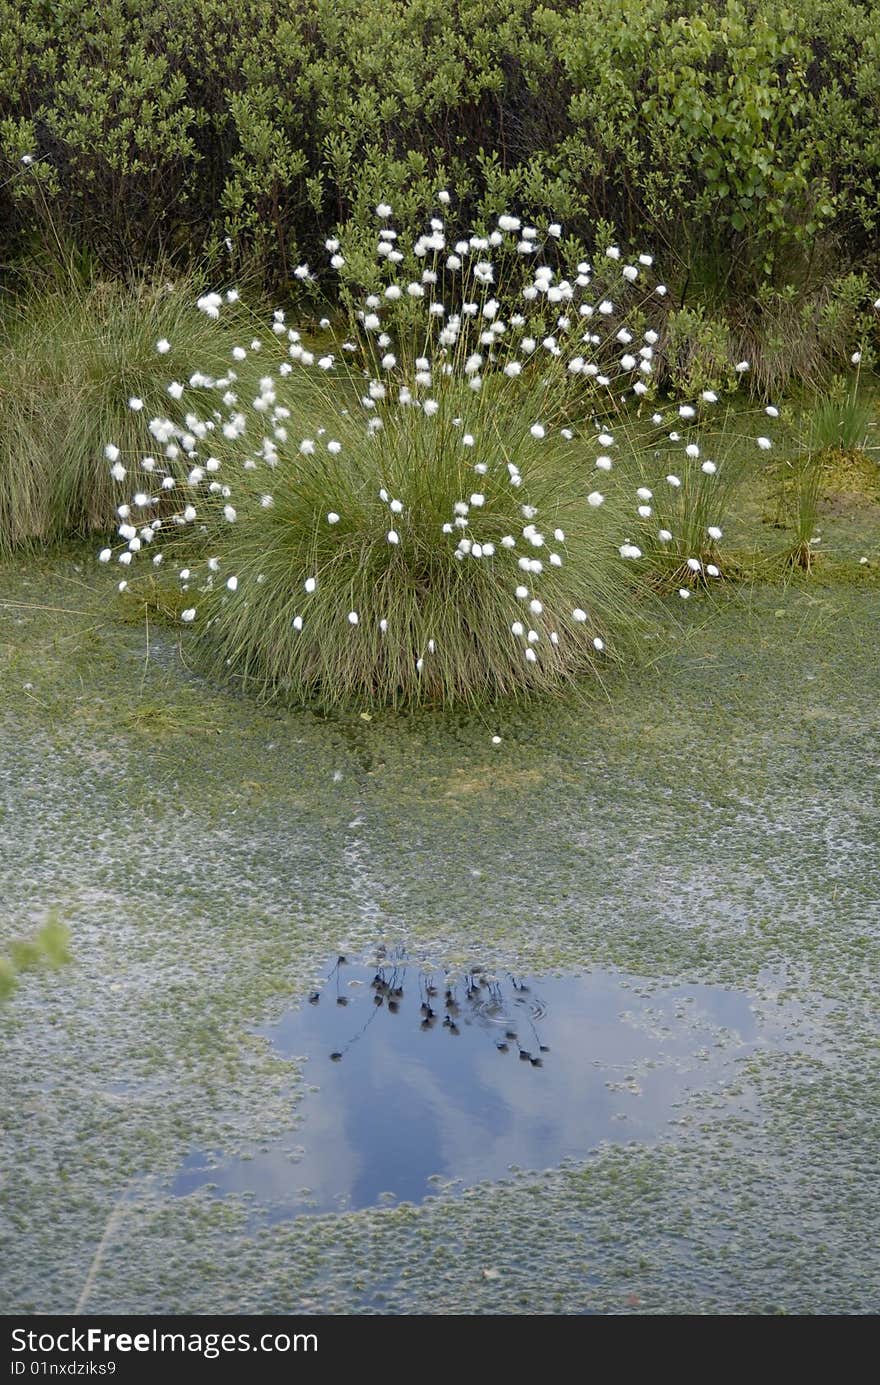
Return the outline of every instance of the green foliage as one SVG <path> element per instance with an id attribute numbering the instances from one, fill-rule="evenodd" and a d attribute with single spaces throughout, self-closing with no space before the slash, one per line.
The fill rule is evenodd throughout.
<path id="1" fill-rule="evenodd" d="M 828 265 L 812 280 L 795 274 L 796 281 L 780 287 L 768 282 L 759 285 L 755 293 L 729 305 L 726 314 L 730 322 L 735 357 L 747 359 L 751 364 L 750 384 L 754 392 L 769 398 L 780 397 L 795 382 L 819 388 L 829 385 L 833 367 L 847 364 L 854 345 L 869 331 L 873 314 L 865 307 L 870 298 L 867 277 L 862 274 L 841 274 Z"/>
<path id="2" fill-rule="evenodd" d="M 870 403 L 851 388 L 844 394 L 831 395 L 818 403 L 812 411 L 809 423 L 811 452 L 823 452 L 832 448 L 848 451 L 864 448 L 873 417 Z"/>
<path id="3" fill-rule="evenodd" d="M 252 262 L 280 282 L 341 223 L 367 230 L 370 206 L 389 197 L 403 227 L 437 187 L 454 181 L 474 219 L 517 205 L 553 210 L 576 235 L 606 217 L 629 243 L 646 236 L 677 270 L 672 285 L 681 289 L 707 257 L 720 265 L 723 302 L 768 278 L 776 291 L 811 278 L 818 246 L 829 246 L 847 264 L 876 265 L 880 170 L 880 10 L 853 0 L 804 0 L 782 7 L 773 0 L 622 0 L 605 8 L 580 0 L 404 0 L 303 0 L 294 7 L 280 0 L 168 0 L 153 6 L 110 0 L 98 7 L 34 0 L 0 0 L 0 234 L 9 250 L 45 230 L 47 216 L 109 268 L 125 271 L 159 255 L 225 258 L 224 237 L 232 238 L 234 266 Z"/>
<path id="4" fill-rule="evenodd" d="M 676 393 L 695 394 L 709 388 L 719 392 L 733 389 L 736 383 L 730 330 L 722 319 L 708 315 L 702 306 L 692 308 L 682 307 L 670 315 L 665 353 L 666 368 L 672 388 Z"/>
<path id="5" fill-rule="evenodd" d="M 8 945 L 8 955 L 0 957 L 0 1002 L 11 995 L 17 987 L 19 975 L 24 972 L 39 969 L 57 969 L 70 961 L 69 942 L 69 931 L 56 910 L 51 910 L 45 923 L 31 939 L 13 939 Z"/>
<path id="6" fill-rule="evenodd" d="M 191 311 L 199 290 L 192 279 L 140 281 L 131 286 L 104 280 L 84 282 L 68 277 L 60 282 L 38 277 L 26 296 L 11 300 L 0 320 L 0 349 L 5 363 L 0 383 L 0 554 L 34 540 L 50 541 L 112 527 L 118 502 L 103 450 L 110 439 L 120 447 L 131 446 L 141 433 L 137 416 L 128 406 L 129 397 L 141 398 L 148 415 L 166 408 L 166 386 L 194 355 L 209 365 L 222 345 L 201 314 Z M 155 345 L 164 337 L 172 343 L 168 354 L 158 355 Z"/>

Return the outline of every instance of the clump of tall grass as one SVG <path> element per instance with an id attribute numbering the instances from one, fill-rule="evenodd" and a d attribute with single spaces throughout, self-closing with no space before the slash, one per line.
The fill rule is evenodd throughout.
<path id="1" fill-rule="evenodd" d="M 803 448 L 792 460 L 785 463 L 786 475 L 782 484 L 787 503 L 786 517 L 793 533 L 781 556 L 784 569 L 811 573 L 819 558 L 816 548 L 821 539 L 816 530 L 821 496 L 824 453 Z"/>
<path id="2" fill-rule="evenodd" d="M 702 391 L 699 403 L 712 405 L 715 415 L 711 421 L 698 418 L 694 405 L 684 404 L 673 410 L 676 427 L 667 432 L 668 419 L 659 414 L 653 416 L 655 435 L 637 456 L 645 484 L 638 493 L 646 505 L 640 541 L 654 570 L 653 580 L 660 590 L 678 589 L 682 597 L 722 578 L 737 578 L 740 574 L 739 562 L 723 545 L 725 526 L 737 495 L 757 457 L 772 450 L 772 424 L 779 416 L 778 407 L 771 405 L 746 412 L 727 404 L 718 418 L 718 400 L 714 390 Z"/>
<path id="3" fill-rule="evenodd" d="M 835 449 L 846 451 L 862 450 L 866 445 L 872 422 L 872 410 L 868 401 L 859 395 L 857 388 L 851 388 L 841 395 L 832 395 L 820 401 L 813 410 L 810 417 L 810 446 L 812 451 L 819 452 Z"/>
<path id="4" fill-rule="evenodd" d="M 211 325 L 190 309 L 196 290 L 193 279 L 142 281 L 133 285 L 68 277 L 64 282 L 39 276 L 28 292 L 9 298 L 0 311 L 0 506 L 0 554 L 32 541 L 52 541 L 112 526 L 119 497 L 102 455 L 107 436 L 119 437 L 120 445 L 133 450 L 139 445 L 142 424 L 127 401 L 141 398 L 146 410 L 154 413 L 165 401 L 168 375 L 189 359 L 218 360 L 224 349 Z M 167 355 L 157 353 L 156 340 L 170 342 Z"/>
<path id="5" fill-rule="evenodd" d="M 396 235 L 389 206 L 379 204 L 375 262 L 358 263 L 348 339 L 308 343 L 277 309 L 270 330 L 236 342 L 220 375 L 200 369 L 170 383 L 161 411 L 144 415 L 149 452 L 107 439 L 105 465 L 129 494 L 118 510 L 120 544 L 100 554 L 130 570 L 118 585 L 131 591 L 134 561 L 166 573 L 190 599 L 179 618 L 197 627 L 215 664 L 259 692 L 334 702 L 447 703 L 544 692 L 619 657 L 636 629 L 655 571 L 640 536 L 656 527 L 627 419 L 651 401 L 657 331 L 649 322 L 667 290 L 653 279 L 651 255 L 625 257 L 617 245 L 604 245 L 588 260 L 581 247 L 560 246 L 561 227 L 534 228 L 505 213 L 494 227 L 451 240 L 439 215 L 409 247 Z M 665 440 L 685 468 L 702 454 L 692 435 L 698 408 L 683 406 Z M 717 465 L 706 458 L 687 499 L 700 498 L 695 524 L 709 518 Z M 197 304 L 206 320 L 220 321 L 239 296 L 232 291 L 203 295 Z M 658 545 L 674 542 L 701 567 L 714 525 L 691 552 L 689 534 L 655 533 Z M 345 250 L 335 237 L 326 243 L 333 269 L 346 267 Z M 301 264 L 296 277 L 307 285 L 313 271 Z M 707 390 L 698 407 L 709 409 L 716 397 Z"/>
<path id="6" fill-rule="evenodd" d="M 820 557 L 816 550 L 822 538 L 817 532 L 820 506 L 827 469 L 841 455 L 861 453 L 866 447 L 872 420 L 871 406 L 860 392 L 863 350 L 852 353 L 851 361 L 856 371 L 850 381 L 838 380 L 832 392 L 818 399 L 808 413 L 800 448 L 794 458 L 784 463 L 780 489 L 781 520 L 793 530 L 791 540 L 781 555 L 784 568 L 810 573 Z"/>

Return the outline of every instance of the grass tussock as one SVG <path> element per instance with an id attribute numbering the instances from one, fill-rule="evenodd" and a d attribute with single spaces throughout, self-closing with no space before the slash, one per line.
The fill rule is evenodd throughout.
<path id="1" fill-rule="evenodd" d="M 198 291 L 191 279 L 142 281 L 132 286 L 117 282 L 71 280 L 62 288 L 55 282 L 38 282 L 29 293 L 8 303 L 0 317 L 0 355 L 5 363 L 0 379 L 0 555 L 34 542 L 51 542 L 113 527 L 119 496 L 103 455 L 109 436 L 132 448 L 136 446 L 141 432 L 139 415 L 129 407 L 129 399 L 142 399 L 144 410 L 152 413 L 166 408 L 168 383 L 194 356 L 209 362 L 222 350 L 217 333 L 191 308 Z M 157 341 L 173 343 L 167 354 L 157 352 Z"/>
<path id="2" fill-rule="evenodd" d="M 582 444 L 558 438 L 543 446 L 529 435 L 537 401 L 532 390 L 502 388 L 487 392 L 475 409 L 470 391 L 447 390 L 438 417 L 408 410 L 390 420 L 376 438 L 365 437 L 359 420 L 336 419 L 342 453 L 308 456 L 276 476 L 270 507 L 261 507 L 260 475 L 247 472 L 237 494 L 247 513 L 259 515 L 259 523 L 227 525 L 214 536 L 221 570 L 210 589 L 201 593 L 203 645 L 217 671 L 240 678 L 253 691 L 322 701 L 409 704 L 474 703 L 546 692 L 622 657 L 644 619 L 631 573 L 621 561 L 614 538 L 625 521 L 622 506 L 609 496 L 599 511 L 584 503 L 583 477 L 590 467 Z M 444 532 L 456 519 L 456 507 L 468 507 L 470 550 L 458 560 L 456 544 L 464 528 Z M 482 424 L 478 474 L 462 439 Z M 239 601 L 226 584 L 231 573 L 248 595 Z M 511 489 L 508 465 L 513 460 L 523 484 Z M 522 536 L 532 514 L 538 544 Z M 497 410 L 500 427 L 487 426 Z"/>
<path id="3" fill-rule="evenodd" d="M 552 221 L 543 230 L 507 213 L 456 240 L 447 234 L 442 208 L 410 246 L 396 233 L 390 204 L 379 203 L 374 257 L 354 256 L 337 236 L 325 243 L 331 265 L 347 269 L 362 287 L 349 293 L 345 339 L 326 318 L 316 336 L 304 337 L 277 308 L 269 324 L 247 319 L 235 289 L 200 296 L 196 313 L 227 347 L 222 369 L 192 356 L 158 409 L 135 407 L 136 443 L 128 432 L 104 435 L 104 465 L 119 486 L 117 539 L 99 557 L 122 568 L 119 590 L 157 610 L 156 584 L 168 584 L 182 604 L 178 620 L 196 631 L 205 657 L 220 672 L 262 695 L 333 704 L 469 704 L 549 693 L 628 654 L 662 574 L 673 577 L 683 597 L 720 577 L 721 510 L 736 473 L 711 420 L 720 396 L 707 387 L 693 403 L 671 404 L 659 395 L 654 376 L 667 292 L 645 251 L 629 256 L 612 242 L 591 258 Z M 770 438 L 740 435 L 736 446 L 769 450 Z M 294 275 L 314 288 L 315 272 L 304 262 Z"/>

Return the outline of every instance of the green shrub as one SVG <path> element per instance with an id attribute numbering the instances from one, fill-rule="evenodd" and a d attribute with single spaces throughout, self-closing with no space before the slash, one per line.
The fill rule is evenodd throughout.
<path id="1" fill-rule="evenodd" d="M 712 264 L 722 304 L 745 302 L 762 282 L 812 291 L 851 267 L 876 270 L 880 169 L 880 10 L 853 0 L 686 0 L 623 0 L 607 8 L 579 0 L 401 0 L 303 0 L 294 7 L 282 0 L 166 0 L 158 7 L 113 0 L 94 8 L 70 1 L 0 0 L 0 230 L 9 256 L 52 218 L 66 239 L 85 245 L 103 267 L 124 272 L 160 255 L 223 260 L 230 237 L 235 271 L 253 261 L 278 284 L 341 223 L 359 229 L 369 249 L 369 209 L 380 195 L 392 195 L 401 227 L 439 186 L 455 181 L 470 217 L 489 217 L 514 204 L 555 213 L 581 237 L 605 218 L 629 244 L 644 235 L 678 268 L 672 282 L 688 308 L 704 265 Z M 22 178 L 21 156 L 36 158 Z"/>
<path id="2" fill-rule="evenodd" d="M 721 392 L 732 389 L 736 383 L 733 346 L 730 329 L 721 318 L 709 316 L 702 306 L 692 308 L 682 307 L 670 315 L 665 355 L 666 365 L 671 387 L 676 393 L 695 394 L 707 389 Z"/>

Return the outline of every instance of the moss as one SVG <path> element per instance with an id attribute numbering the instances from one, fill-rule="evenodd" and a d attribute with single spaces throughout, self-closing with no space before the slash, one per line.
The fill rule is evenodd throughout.
<path id="1" fill-rule="evenodd" d="M 862 448 L 829 448 L 821 454 L 821 483 L 823 499 L 830 504 L 840 497 L 856 497 L 876 503 L 880 502 L 880 464 Z"/>

